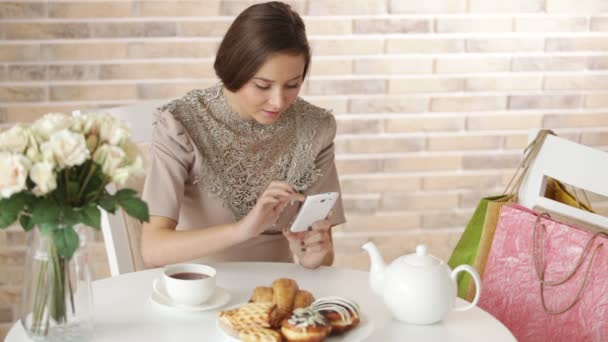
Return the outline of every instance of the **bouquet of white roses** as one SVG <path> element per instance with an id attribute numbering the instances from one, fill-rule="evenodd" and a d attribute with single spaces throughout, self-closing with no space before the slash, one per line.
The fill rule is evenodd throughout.
<path id="1" fill-rule="evenodd" d="M 130 140 L 130 131 L 123 122 L 107 114 L 95 113 L 72 116 L 59 113 L 50 113 L 29 125 L 18 124 L 0 134 L 0 228 L 5 228 L 18 221 L 26 232 L 38 227 L 40 234 L 48 238 L 52 245 L 48 268 L 56 271 L 50 278 L 51 289 L 39 289 L 57 294 L 56 303 L 51 303 L 50 315 L 57 323 L 66 318 L 66 305 L 61 303 L 66 296 L 65 291 L 69 284 L 69 270 L 67 282 L 62 270 L 79 246 L 79 238 L 73 227 L 81 224 L 100 230 L 101 209 L 113 213 L 119 206 L 129 215 L 143 221 L 148 221 L 148 207 L 132 189 L 124 189 L 110 194 L 105 187 L 112 182 L 122 185 L 132 176 L 144 173 L 143 160 L 136 145 Z M 33 310 L 34 320 L 43 319 L 48 302 L 40 301 Z"/>

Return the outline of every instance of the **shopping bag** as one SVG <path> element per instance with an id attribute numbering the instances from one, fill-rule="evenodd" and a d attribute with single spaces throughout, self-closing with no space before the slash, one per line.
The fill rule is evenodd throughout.
<path id="1" fill-rule="evenodd" d="M 483 288 L 478 305 L 504 323 L 519 341 L 605 341 L 608 337 L 608 236 L 605 232 L 592 233 L 550 218 L 548 214 L 541 214 L 516 204 L 509 204 L 502 207 L 482 280 Z"/>
<path id="2" fill-rule="evenodd" d="M 460 239 L 454 249 L 448 261 L 449 266 L 453 268 L 459 265 L 464 264 L 473 266 L 481 276 L 484 272 L 485 264 L 492 241 L 500 208 L 505 204 L 515 201 L 517 193 L 526 175 L 529 166 L 534 159 L 548 134 L 555 134 L 549 130 L 541 130 L 525 150 L 525 155 L 502 195 L 487 197 L 480 200 Z M 458 289 L 458 296 L 471 302 L 475 296 L 476 291 L 473 280 L 468 273 L 462 272 L 457 277 Z"/>

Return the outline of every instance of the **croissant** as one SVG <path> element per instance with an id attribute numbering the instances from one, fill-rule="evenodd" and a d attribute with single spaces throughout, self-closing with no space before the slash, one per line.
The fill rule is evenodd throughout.
<path id="1" fill-rule="evenodd" d="M 280 278 L 275 280 L 272 284 L 273 294 L 273 303 L 277 305 L 276 314 L 276 321 L 273 322 L 278 325 L 285 318 L 293 312 L 294 302 L 298 288 L 296 281 L 286 278 Z"/>
<path id="2" fill-rule="evenodd" d="M 309 292 L 305 290 L 298 290 L 295 297 L 294 302 L 293 309 L 300 308 L 304 308 L 309 306 L 313 303 L 315 299 L 313 295 Z"/>
<path id="3" fill-rule="evenodd" d="M 259 286 L 254 289 L 250 302 L 268 302 L 272 303 L 273 301 L 274 295 L 274 291 L 272 287 L 267 287 Z"/>

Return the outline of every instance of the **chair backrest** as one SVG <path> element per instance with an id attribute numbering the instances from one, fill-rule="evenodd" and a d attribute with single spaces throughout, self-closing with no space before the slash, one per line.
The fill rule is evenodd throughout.
<path id="1" fill-rule="evenodd" d="M 141 256 L 140 248 L 141 232 L 141 224 L 136 220 L 128 216 L 121 210 L 117 210 L 113 215 L 102 211 L 102 231 L 111 274 L 113 276 L 135 271 L 145 268 Z M 142 102 L 131 106 L 104 109 L 103 111 L 108 113 L 127 122 L 131 126 L 133 142 L 137 143 L 146 159 L 152 134 L 153 114 L 157 108 L 167 102 L 167 100 Z M 125 187 L 135 190 L 140 194 L 143 189 L 144 179 L 129 180 Z M 108 190 L 113 191 L 117 189 L 111 185 Z"/>
<path id="2" fill-rule="evenodd" d="M 608 230 L 608 218 L 576 208 L 567 205 L 544 197 L 548 176 L 577 188 L 592 192 L 608 198 L 608 153 L 595 149 L 552 135 L 548 135 L 537 156 L 531 165 L 527 175 L 520 188 L 518 195 L 519 203 L 525 206 L 536 210 L 549 212 L 552 216 L 564 221 L 592 230 Z M 533 140 L 537 133 L 536 129 L 530 133 L 529 141 Z"/>

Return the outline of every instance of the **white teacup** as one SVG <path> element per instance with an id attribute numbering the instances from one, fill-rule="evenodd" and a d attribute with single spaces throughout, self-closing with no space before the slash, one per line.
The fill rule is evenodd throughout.
<path id="1" fill-rule="evenodd" d="M 163 274 L 163 279 L 166 291 L 171 300 L 178 304 L 187 305 L 195 305 L 200 304 L 208 300 L 214 294 L 216 287 L 216 270 L 210 266 L 198 264 L 178 264 L 165 267 Z"/>

